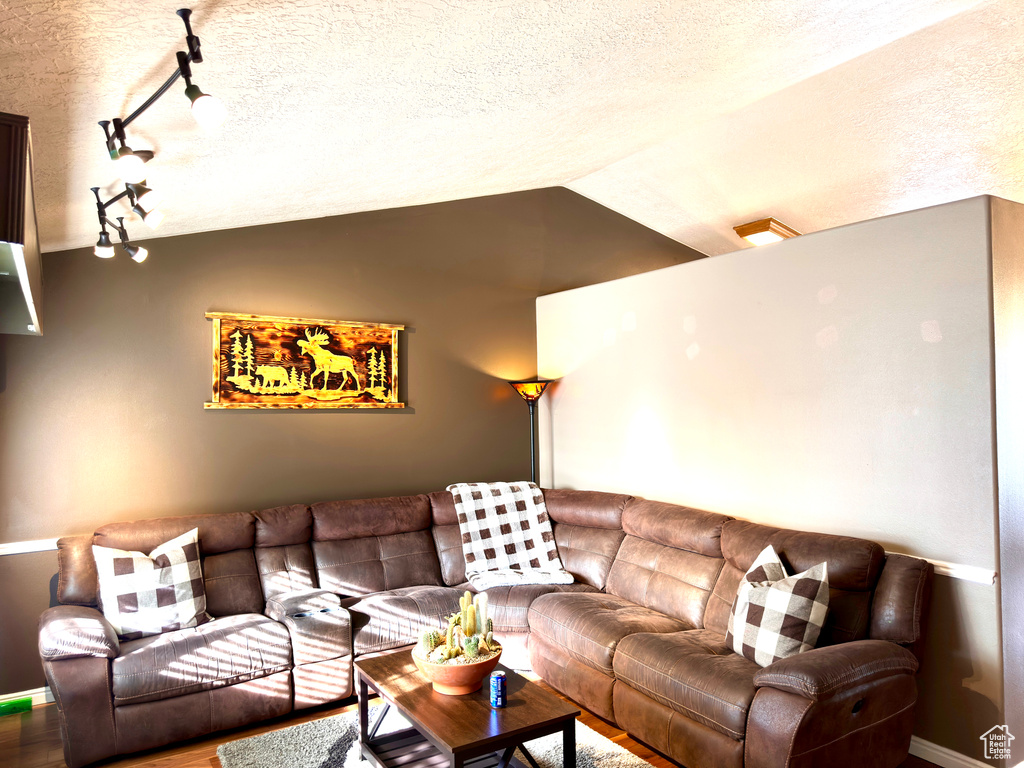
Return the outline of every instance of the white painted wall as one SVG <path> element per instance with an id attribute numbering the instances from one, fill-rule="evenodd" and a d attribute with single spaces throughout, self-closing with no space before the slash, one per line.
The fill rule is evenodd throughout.
<path id="1" fill-rule="evenodd" d="M 695 506 L 769 524 L 870 538 L 890 550 L 991 569 L 997 568 L 993 451 L 989 198 L 983 197 L 856 224 L 538 299 L 538 369 L 541 376 L 562 379 L 542 402 L 540 426 L 542 482 L 551 486 L 616 491 Z M 996 706 L 1002 705 L 997 586 L 970 589 L 970 604 L 949 607 L 958 622 L 969 615 L 970 626 L 957 626 L 958 686 L 975 691 Z M 949 693 L 950 680 L 943 678 L 921 686 L 938 697 Z M 946 589 L 952 602 L 965 590 Z"/>

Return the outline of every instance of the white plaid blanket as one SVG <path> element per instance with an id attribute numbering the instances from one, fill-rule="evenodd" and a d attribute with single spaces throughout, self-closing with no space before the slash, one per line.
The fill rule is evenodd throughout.
<path id="1" fill-rule="evenodd" d="M 572 584 L 574 577 L 562 568 L 542 492 L 535 484 L 527 482 L 509 483 L 461 483 L 448 486 L 447 490 L 452 493 L 457 511 L 466 563 L 466 577 L 475 590 L 482 591 L 493 587 L 520 584 Z"/>

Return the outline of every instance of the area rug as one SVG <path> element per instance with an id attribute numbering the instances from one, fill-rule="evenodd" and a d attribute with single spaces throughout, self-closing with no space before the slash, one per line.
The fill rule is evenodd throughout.
<path id="1" fill-rule="evenodd" d="M 224 744 L 218 747 L 217 753 L 223 768 L 365 768 L 370 764 L 359 760 L 357 713 L 355 711 Z M 650 768 L 650 764 L 577 721 L 576 726 L 577 768 Z M 562 745 L 561 732 L 526 743 L 530 752 L 542 768 L 562 768 Z M 407 728 L 408 723 L 392 709 L 377 733 L 384 734 Z M 376 708 L 371 708 L 370 716 L 373 723 Z M 524 758 L 517 752 L 517 757 L 524 762 Z"/>

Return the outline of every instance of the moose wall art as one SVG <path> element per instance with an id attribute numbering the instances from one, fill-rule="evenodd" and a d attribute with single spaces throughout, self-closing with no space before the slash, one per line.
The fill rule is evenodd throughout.
<path id="1" fill-rule="evenodd" d="M 396 325 L 220 313 L 206 313 L 213 325 L 213 398 L 205 408 L 402 408 L 405 404 L 398 401 L 398 333 L 404 326 Z"/>

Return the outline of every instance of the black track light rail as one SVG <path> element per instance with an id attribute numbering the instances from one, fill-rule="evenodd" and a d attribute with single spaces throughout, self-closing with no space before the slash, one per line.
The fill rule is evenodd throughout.
<path id="1" fill-rule="evenodd" d="M 123 230 L 123 223 L 119 226 L 106 215 L 106 210 L 114 203 L 126 197 L 128 197 L 134 207 L 134 196 L 130 189 L 126 186 L 125 190 L 116 195 L 105 202 L 101 200 L 99 187 L 92 187 L 91 189 L 96 197 L 97 211 L 101 228 L 105 230 L 107 224 L 119 231 Z"/>
<path id="2" fill-rule="evenodd" d="M 223 107 L 219 101 L 192 83 L 192 64 L 204 62 L 200 39 L 193 31 L 191 24 L 191 9 L 183 8 L 176 11 L 185 26 L 186 38 L 186 50 L 176 52 L 177 68 L 155 92 L 126 117 L 98 121 L 104 133 L 106 149 L 125 184 L 124 190 L 105 201 L 101 199 L 99 186 L 91 188 L 95 196 L 97 214 L 101 229 L 95 252 L 98 257 L 109 258 L 113 253 L 107 227 L 111 227 L 119 234 L 123 246 L 136 262 L 143 262 L 146 257 L 146 249 L 130 244 L 123 217 L 116 217 L 116 221 L 106 214 L 110 206 L 127 198 L 129 208 L 152 228 L 156 228 L 164 215 L 154 208 L 159 205 L 159 196 L 146 186 L 145 172 L 140 164 L 153 160 L 154 152 L 150 150 L 134 150 L 128 144 L 126 128 L 142 115 L 168 91 L 179 79 L 183 79 L 186 86 L 184 94 L 192 104 L 192 113 L 197 122 L 205 128 L 216 127 L 223 118 Z"/>
<path id="3" fill-rule="evenodd" d="M 98 121 L 105 131 L 107 150 L 112 152 L 116 140 L 124 147 L 127 141 L 123 130 L 156 102 L 180 77 L 185 76 L 187 86 L 191 77 L 190 63 L 202 63 L 201 43 L 199 37 L 193 34 L 190 22 L 191 10 L 186 8 L 175 11 L 183 20 L 186 30 L 186 41 L 189 52 L 177 51 L 178 68 L 149 98 L 127 117 L 123 119 L 115 118 L 111 121 Z M 108 128 L 112 124 L 115 129 L 112 136 Z M 137 151 L 136 154 L 144 154 L 145 151 Z"/>

